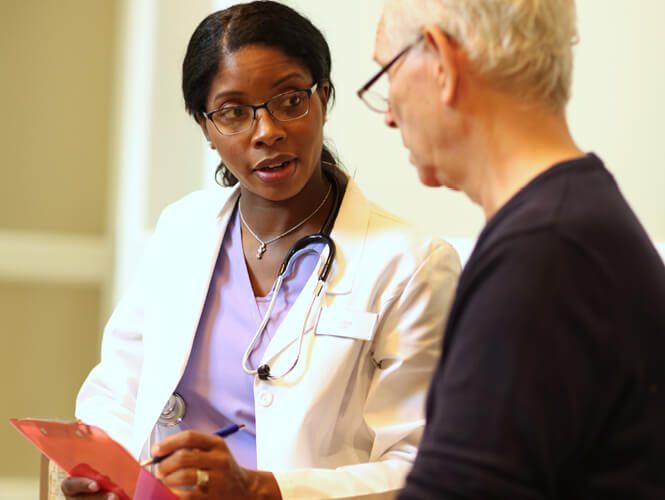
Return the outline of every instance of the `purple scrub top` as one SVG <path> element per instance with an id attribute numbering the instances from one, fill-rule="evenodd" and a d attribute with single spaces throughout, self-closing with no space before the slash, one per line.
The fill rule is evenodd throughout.
<path id="1" fill-rule="evenodd" d="M 244 429 L 225 439 L 238 464 L 246 468 L 256 469 L 256 441 L 254 395 L 253 386 L 254 376 L 246 374 L 242 367 L 243 356 L 258 328 L 272 298 L 272 290 L 266 297 L 255 297 L 252 288 L 244 257 L 238 212 L 237 207 L 229 222 L 211 280 L 206 300 L 186 369 L 176 391 L 185 400 L 187 408 L 183 422 L 178 426 L 180 430 L 192 429 L 204 432 L 212 432 L 231 423 L 246 424 Z M 291 260 L 262 339 L 250 359 L 250 366 L 256 369 L 271 339 L 317 265 L 323 245 L 315 243 L 296 253 Z"/>

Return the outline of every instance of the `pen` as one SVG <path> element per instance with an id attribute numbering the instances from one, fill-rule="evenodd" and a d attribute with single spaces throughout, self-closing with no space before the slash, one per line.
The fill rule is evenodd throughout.
<path id="1" fill-rule="evenodd" d="M 231 424 L 216 431 L 212 434 L 219 436 L 223 438 L 230 436 L 244 427 L 245 427 L 245 424 Z M 156 464 L 167 458 L 170 454 L 158 457 L 153 457 L 140 462 L 140 466 L 143 467 L 148 466 L 146 465 Z"/>

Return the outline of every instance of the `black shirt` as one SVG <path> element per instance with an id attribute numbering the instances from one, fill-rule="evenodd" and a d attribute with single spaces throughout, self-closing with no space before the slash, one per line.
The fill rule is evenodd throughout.
<path id="1" fill-rule="evenodd" d="M 444 338 L 443 354 L 434 376 L 428 400 L 426 429 L 415 464 L 399 500 L 456 499 L 665 500 L 665 269 L 663 262 L 602 162 L 593 154 L 554 166 L 530 182 L 495 214 L 485 227 L 462 274 Z"/>

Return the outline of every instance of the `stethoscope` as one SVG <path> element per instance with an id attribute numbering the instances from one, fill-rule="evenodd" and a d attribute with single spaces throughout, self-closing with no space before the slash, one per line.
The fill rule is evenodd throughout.
<path id="1" fill-rule="evenodd" d="M 280 379 L 289 374 L 296 366 L 301 355 L 302 345 L 309 318 L 314 307 L 326 286 L 326 281 L 330 272 L 335 256 L 336 248 L 334 241 L 330 238 L 330 234 L 341 205 L 341 201 L 346 187 L 334 173 L 329 173 L 324 170 L 331 183 L 333 195 L 333 206 L 324 224 L 318 233 L 306 236 L 297 241 L 288 251 L 282 263 L 273 287 L 273 295 L 268 308 L 257 331 L 244 354 L 242 364 L 243 370 L 248 374 L 257 376 L 263 381 Z M 272 375 L 270 365 L 264 364 L 255 369 L 248 366 L 249 359 L 263 333 L 270 318 L 271 312 L 284 279 L 284 274 L 293 255 L 300 250 L 313 243 L 323 243 L 328 250 L 328 254 L 323 265 L 319 271 L 318 280 L 312 296 L 298 341 L 298 352 L 293 362 L 285 372 L 279 375 Z M 187 406 L 181 395 L 174 392 L 169 398 L 159 417 L 158 424 L 163 427 L 171 427 L 179 424 L 185 416 Z"/>
<path id="2" fill-rule="evenodd" d="M 303 341 L 308 321 L 315 304 L 319 301 L 334 260 L 336 249 L 334 241 L 329 236 L 340 208 L 344 187 L 334 173 L 326 173 L 331 183 L 333 194 L 333 205 L 322 228 L 318 233 L 306 236 L 297 241 L 288 251 L 281 265 L 273 287 L 273 294 L 267 310 L 263 317 L 262 321 L 244 354 L 242 362 L 242 368 L 247 374 L 256 375 L 263 381 L 280 379 L 291 373 L 298 363 L 301 354 Z M 249 359 L 262 335 L 270 318 L 272 310 L 284 279 L 284 274 L 293 255 L 300 250 L 313 243 L 323 243 L 328 251 L 325 261 L 319 272 L 318 278 L 305 318 L 298 341 L 298 349 L 296 357 L 288 369 L 279 375 L 272 374 L 270 365 L 266 363 L 253 370 L 249 365 Z"/>

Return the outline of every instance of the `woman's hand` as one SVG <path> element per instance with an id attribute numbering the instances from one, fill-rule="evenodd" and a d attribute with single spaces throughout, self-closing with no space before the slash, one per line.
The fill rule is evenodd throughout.
<path id="1" fill-rule="evenodd" d="M 62 492 L 67 499 L 80 499 L 82 498 L 86 500 L 118 500 L 117 495 L 109 492 L 100 492 L 100 487 L 94 480 L 82 477 L 70 477 L 62 481 L 61 488 Z"/>
<path id="2" fill-rule="evenodd" d="M 172 454 L 158 464 L 156 475 L 165 485 L 172 489 L 173 493 L 183 499 L 206 499 L 245 500 L 258 499 L 281 500 L 281 494 L 274 476 L 269 472 L 249 470 L 239 466 L 228 449 L 223 438 L 194 431 L 184 431 L 166 438 L 153 446 L 151 452 L 156 457 Z M 193 488 L 186 490 L 176 489 L 185 486 Z"/>

